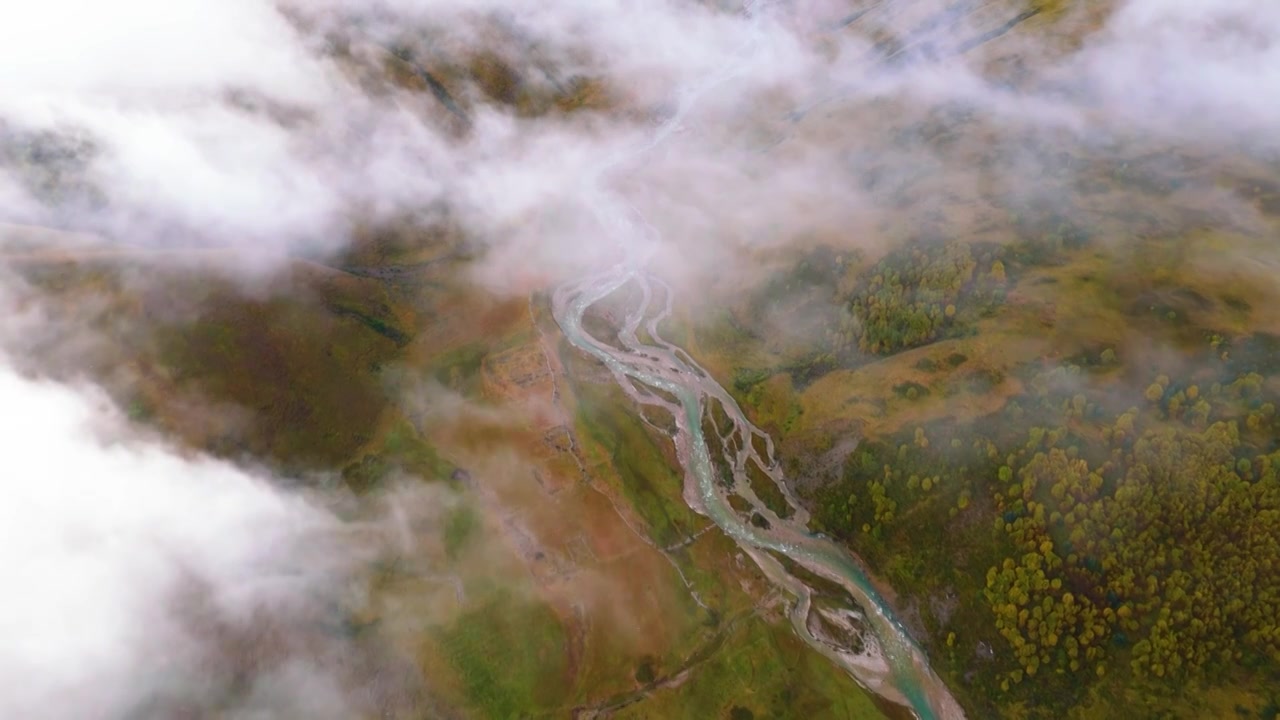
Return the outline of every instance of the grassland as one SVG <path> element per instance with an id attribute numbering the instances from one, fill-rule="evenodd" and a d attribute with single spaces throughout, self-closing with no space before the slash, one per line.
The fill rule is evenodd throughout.
<path id="1" fill-rule="evenodd" d="M 431 502 L 404 505 L 407 551 L 369 567 L 368 604 L 346 631 L 383 640 L 394 652 L 377 660 L 390 677 L 405 657 L 434 699 L 402 717 L 561 717 L 592 708 L 631 718 L 876 718 L 893 715 L 795 637 L 782 615 L 782 600 L 730 540 L 686 507 L 671 442 L 645 423 L 604 369 L 560 341 L 543 305 L 479 291 L 464 281 L 471 251 L 456 228 L 404 226 L 362 229 L 341 258 L 287 259 L 269 288 L 124 249 L 28 255 L 14 270 L 30 284 L 24 300 L 47 312 L 33 329 L 26 370 L 68 378 L 83 372 L 107 387 L 132 419 L 201 451 L 269 467 L 289 479 L 331 488 L 334 478 L 371 505 L 404 482 Z M 1274 392 L 1274 351 L 1244 352 L 1243 339 L 1280 331 L 1273 248 L 1280 198 L 1272 167 L 1124 137 L 1102 149 L 1066 145 L 967 108 L 928 108 L 892 101 L 834 110 L 828 127 L 865 129 L 840 153 L 869 159 L 865 204 L 902 210 L 874 218 L 875 242 L 832 234 L 793 243 L 799 256 L 784 272 L 711 308 L 676 299 L 682 313 L 663 333 L 689 350 L 780 443 L 784 465 L 821 525 L 864 556 L 973 718 L 1277 717 L 1280 676 L 1265 659 L 1171 682 L 1135 671 L 1133 648 L 1116 639 L 1100 676 L 1047 671 L 1027 682 L 987 603 L 985 573 L 1020 551 L 1004 528 L 1009 488 L 992 488 L 1004 458 L 1017 455 L 1042 397 L 1080 413 L 1062 422 L 1086 448 L 1106 431 L 1089 410 L 1124 412 L 1161 373 L 1209 387 L 1200 355 L 1208 345 L 1232 373 L 1261 372 Z M 629 110 L 600 77 L 541 78 L 524 42 L 477 54 L 444 41 L 435 53 L 401 46 L 343 65 L 363 79 L 431 96 L 447 134 L 465 136 L 475 109 L 488 103 L 522 118 Z M 912 244 L 915 251 L 959 241 L 1000 256 L 1007 278 L 983 258 L 976 281 L 1001 284 L 999 303 L 955 294 L 896 314 L 866 351 L 855 349 L 867 328 L 844 327 L 853 292 L 869 286 L 889 245 Z M 996 24 L 940 51 L 976 54 L 987 77 L 1030 86 L 1038 75 L 1016 62 L 1018 32 L 1061 31 L 1042 53 L 1049 59 L 1078 44 L 1114 4 L 1043 0 L 1011 9 L 1012 25 Z M 921 36 L 899 37 L 872 17 L 850 32 L 868 32 L 887 56 L 906 57 L 960 17 L 920 18 Z M 876 183 L 886 155 L 925 147 L 931 162 L 965 168 L 965 180 L 927 171 Z M 1237 226 L 1183 202 L 1225 189 L 1259 216 Z M 1007 187 L 998 166 L 1009 156 L 1035 160 L 1034 193 Z M 607 340 L 617 307 L 589 315 L 588 327 Z M 825 130 L 801 125 L 794 139 L 826 148 Z M 1267 426 L 1258 420 L 1246 460 L 1257 461 Z M 1073 393 L 1045 392 L 1066 366 Z M 752 484 L 771 506 L 781 501 L 756 474 Z M 909 286 L 913 306 L 931 302 Z"/>
<path id="2" fill-rule="evenodd" d="M 464 692 L 477 716 L 497 720 L 526 717 L 553 716 L 552 710 L 560 708 L 566 695 L 568 676 L 566 635 L 556 616 L 544 604 L 517 600 L 506 594 L 499 593 L 478 603 L 441 634 L 440 643 L 457 673 Z"/>
<path id="3" fill-rule="evenodd" d="M 688 347 L 730 388 L 751 417 L 779 439 L 785 470 L 815 514 L 818 529 L 844 537 L 891 590 L 898 609 L 970 712 L 983 716 L 1120 718 L 1140 706 L 1153 717 L 1275 717 L 1277 700 L 1269 688 L 1278 676 L 1269 662 L 1239 664 L 1174 684 L 1129 669 L 1130 650 L 1123 639 L 1106 653 L 1117 656 L 1098 677 L 1083 678 L 1065 671 L 1017 687 L 1006 678 L 1021 676 L 984 600 L 984 572 L 1020 552 L 1006 535 L 990 528 L 1008 508 L 987 482 L 1035 424 L 1079 434 L 1081 448 L 1104 434 L 1094 417 L 1115 417 L 1129 407 L 1148 405 L 1151 379 L 1166 372 L 1180 383 L 1226 384 L 1250 371 L 1269 378 L 1276 368 L 1257 354 L 1277 327 L 1271 285 L 1249 272 L 1209 258 L 1225 249 L 1268 257 L 1250 238 L 1192 230 L 1183 235 L 1146 237 L 1121 246 L 1101 238 L 1037 258 L 1019 255 L 1017 234 L 1011 235 L 1007 300 L 976 317 L 969 332 L 884 355 L 854 355 L 835 368 L 805 375 L 786 357 L 815 357 L 815 350 L 781 354 L 744 351 L 755 331 L 728 321 L 733 309 L 700 324 L 686 320 L 672 332 L 690 339 Z M 1054 412 L 1081 419 L 1063 421 L 1036 414 L 1042 402 Z M 1267 449 L 1265 433 L 1257 437 L 1259 453 Z"/>
<path id="4" fill-rule="evenodd" d="M 554 716 L 636 695 L 642 708 L 650 691 L 715 660 L 743 618 L 767 628 L 755 613 L 771 589 L 755 568 L 735 555 L 733 544 L 685 507 L 669 441 L 648 427 L 609 379 L 559 342 L 543 308 L 524 299 L 491 298 L 453 279 L 465 263 L 440 250 L 378 249 L 375 242 L 341 261 L 364 274 L 334 271 L 305 260 L 288 264 L 272 289 L 246 287 L 156 258 L 127 253 L 24 264 L 29 301 L 40 303 L 48 319 L 31 360 L 52 375 L 85 365 L 66 354 L 85 308 L 94 308 L 93 370 L 135 421 L 171 434 L 194 449 L 261 464 L 314 486 L 331 488 L 337 478 L 372 510 L 386 497 L 402 497 L 409 546 L 370 565 L 368 603 L 352 610 L 351 632 L 389 648 L 380 663 L 412 658 L 428 691 L 419 700 L 443 716 L 499 718 Z M 424 262 L 414 281 L 375 277 L 377 268 Z M 758 643 L 733 652 L 777 666 L 778 648 Z M 537 369 L 546 362 L 570 368 L 571 383 Z M 154 272 L 140 277 L 124 268 L 135 262 L 155 262 Z M 563 407 L 547 414 L 553 383 L 559 383 Z"/>
<path id="5" fill-rule="evenodd" d="M 886 714 L 842 671 L 803 644 L 787 624 L 750 616 L 732 624 L 720 648 L 676 687 L 656 689 L 644 701 L 622 708 L 615 716 L 620 718 L 651 719 L 730 718 L 734 720 L 747 720 L 752 718 L 805 717 L 847 720 L 881 720 Z"/>

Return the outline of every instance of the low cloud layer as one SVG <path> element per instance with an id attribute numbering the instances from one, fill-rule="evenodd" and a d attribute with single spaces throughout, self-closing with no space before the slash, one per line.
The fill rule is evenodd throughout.
<path id="1" fill-rule="evenodd" d="M 1086 45 L 1079 60 L 1080 70 L 1095 88 L 1104 112 L 1112 114 L 1112 121 L 1156 129 L 1187 139 L 1250 140 L 1264 144 L 1271 154 L 1279 150 L 1273 131 L 1280 123 L 1280 63 L 1280 13 L 1274 8 L 1240 0 L 1214 0 L 1210 2 L 1137 0 L 1122 5 L 1101 34 Z"/>
<path id="2" fill-rule="evenodd" d="M 205 684 L 214 684 L 220 672 L 214 648 L 230 634 L 262 631 L 250 629 L 267 615 L 310 606 L 318 598 L 334 596 L 343 569 L 337 555 L 325 552 L 324 545 L 331 541 L 337 523 L 326 511 L 272 487 L 266 479 L 213 459 L 183 454 L 155 440 L 138 440 L 102 394 L 23 378 L 6 367 L 0 369 L 0 394 L 7 408 L 0 420 L 8 464 L 2 479 L 7 500 L 0 511 L 0 559 L 11 582 L 0 604 L 0 625 L 6 640 L 0 652 L 0 714 L 9 717 L 44 718 L 125 717 L 166 696 L 200 704 Z M 304 660 L 270 669 L 251 682 L 261 693 L 281 692 L 293 703 L 333 682 Z M 316 684 L 303 691 L 294 682 Z"/>
<path id="3" fill-rule="evenodd" d="M 753 263 L 741 251 L 834 237 L 846 246 L 877 247 L 951 220 L 931 216 L 939 202 L 987 184 L 1009 202 L 1059 193 L 1066 171 L 1047 163 L 1049 137 L 1095 146 L 1135 137 L 1203 149 L 1249 149 L 1257 162 L 1272 163 L 1280 149 L 1280 9 L 1244 0 L 1129 0 L 1110 15 L 1068 15 L 1079 39 L 1041 48 L 1033 28 L 973 44 L 1019 14 L 1019 4 L 983 3 L 983 13 L 948 16 L 941 1 L 882 3 L 864 13 L 843 2 L 756 3 L 756 19 L 725 3 L 552 0 L 527 7 L 500 0 L 325 0 L 279 6 L 267 0 L 53 0 L 22 4 L 0 30 L 0 221 L 88 231 L 118 242 L 165 248 L 218 245 L 299 253 L 333 253 L 345 247 L 357 226 L 448 210 L 464 236 L 485 250 L 474 277 L 493 291 L 519 293 L 617 259 L 615 243 L 643 243 L 657 269 L 685 280 L 681 293 L 712 276 L 731 289 Z M 345 568 L 322 550 L 341 525 L 329 512 L 251 472 L 138 436 L 99 393 L 30 379 L 0 362 L 0 432 L 9 462 L 0 514 L 0 558 L 13 583 L 0 602 L 0 716 L 31 718 L 123 717 L 158 697 L 204 697 L 197 681 L 212 650 L 201 621 L 253 628 L 257 611 L 311 605 L 338 592 Z M 401 50 L 416 64 L 462 61 L 480 51 L 501 55 L 527 83 L 560 88 L 583 76 L 601 81 L 607 110 L 525 116 L 462 86 L 453 109 L 433 90 L 409 90 L 387 80 L 387 62 Z M 281 660 L 247 696 L 264 707 L 321 717 L 304 699 L 341 715 L 344 699 L 328 665 Z M 985 122 L 957 152 L 902 130 L 942 105 Z M 1225 188 L 1196 201 L 1247 226 L 1253 211 Z M 702 90 L 665 143 L 637 156 L 657 124 Z M 606 196 L 636 221 L 625 230 L 601 226 L 592 205 Z M 1027 76 L 990 67 L 1018 55 L 1054 59 Z M 973 158 L 994 147 L 1008 153 L 979 176 Z M 180 610 L 192 591 L 208 603 L 196 622 Z M 919 182 L 909 208 L 890 207 Z M 1031 139 L 1011 150 L 1006 128 Z M 0 333 L 12 352 L 15 326 Z"/>
<path id="4" fill-rule="evenodd" d="M 598 228 L 585 191 L 606 158 L 628 157 L 655 121 L 717 76 L 732 76 L 701 97 L 657 160 L 647 157 L 614 170 L 613 182 L 641 172 L 627 198 L 641 206 L 670 249 L 699 248 L 695 261 L 716 266 L 745 243 L 842 226 L 869 212 L 860 165 L 835 161 L 856 138 L 884 132 L 845 124 L 824 130 L 820 111 L 787 120 L 797 109 L 903 102 L 911 113 L 945 102 L 964 102 L 999 122 L 1067 130 L 1091 138 L 1154 132 L 1201 144 L 1250 142 L 1273 151 L 1280 75 L 1271 70 L 1280 38 L 1280 15 L 1241 1 L 1177 2 L 1129 0 L 1108 17 L 1076 11 L 1061 23 L 1079 36 L 1078 47 L 1060 48 L 1037 84 L 1008 86 L 986 77 L 984 65 L 1003 55 L 1044 56 L 1049 45 L 1033 29 L 1051 13 L 1026 19 L 1030 30 L 1001 35 L 1002 24 L 1019 19 L 1019 3 L 996 3 L 962 12 L 933 1 L 860 8 L 832 2 L 753 5 L 755 20 L 739 9 L 694 2 L 555 2 L 516 12 L 505 2 L 331 0 L 290 6 L 259 0 L 208 3 L 135 0 L 107 7 L 79 0 L 57 0 L 28 7 L 0 33 L 0 139 L 9 155 L 0 179 L 7 220 L 92 229 L 122 241 L 175 246 L 214 244 L 327 252 L 343 247 L 356 223 L 384 220 L 447 204 L 474 240 L 494 251 L 480 277 L 497 287 L 517 268 L 559 278 L 608 259 L 609 231 Z M 445 132 L 439 99 L 386 85 L 372 94 L 366 80 L 398 46 L 425 64 L 481 51 L 502 53 L 525 83 L 603 77 L 619 111 L 598 116 L 523 118 L 493 104 L 472 104 L 464 136 Z M 863 149 L 900 170 L 932 162 L 936 173 L 964 175 L 927 148 Z M 806 148 L 769 154 L 770 143 L 807 134 Z M 1023 165 L 1006 168 L 1012 186 L 1044 169 Z"/>

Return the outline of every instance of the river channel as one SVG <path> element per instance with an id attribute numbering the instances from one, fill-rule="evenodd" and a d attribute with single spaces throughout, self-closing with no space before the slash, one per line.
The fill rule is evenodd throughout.
<path id="1" fill-rule="evenodd" d="M 888 701 L 907 707 L 919 720 L 957 720 L 965 717 L 962 709 L 929 664 L 926 655 L 869 581 L 854 558 L 842 547 L 808 530 L 809 515 L 790 493 L 778 463 L 772 438 L 749 421 L 730 394 L 686 353 L 661 337 L 658 326 L 672 313 L 672 289 L 645 270 L 645 247 L 651 247 L 658 233 L 625 199 L 609 191 L 606 181 L 678 131 L 682 120 L 702 95 L 746 70 L 760 34 L 765 8 L 750 0 L 743 6 L 752 30 L 736 58 L 717 72 L 679 93 L 677 108 L 641 142 L 606 159 L 583 182 L 579 195 L 594 213 L 607 238 L 616 244 L 622 260 L 609 268 L 558 287 L 553 295 L 553 315 L 569 342 L 603 363 L 634 402 L 665 408 L 676 421 L 672 438 L 685 473 L 684 499 L 693 510 L 711 519 L 757 563 L 768 579 L 796 599 L 790 614 L 794 629 L 807 644 L 849 672 L 864 687 Z M 582 325 L 587 309 L 625 287 L 637 300 L 620 325 L 615 343 L 591 336 Z M 785 519 L 775 512 L 752 490 L 749 463 L 761 468 L 789 506 Z M 814 603 L 813 575 L 843 588 L 853 602 L 844 608 Z M 729 427 L 715 426 L 718 457 L 714 457 L 704 432 L 704 418 L 717 404 Z M 749 504 L 749 512 L 741 513 L 730 504 L 730 494 Z M 744 518 L 758 515 L 764 522 L 751 523 Z"/>

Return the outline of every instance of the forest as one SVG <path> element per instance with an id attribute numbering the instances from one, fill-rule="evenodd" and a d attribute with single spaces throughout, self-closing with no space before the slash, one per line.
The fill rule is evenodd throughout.
<path id="1" fill-rule="evenodd" d="M 751 342 L 784 345 L 790 358 L 783 366 L 767 369 L 740 369 L 734 385 L 742 393 L 777 370 L 784 372 L 803 385 L 836 368 L 852 368 L 948 338 L 973 336 L 981 320 L 995 316 L 1026 269 L 1059 263 L 1064 255 L 1087 244 L 1088 232 L 1053 215 L 1023 222 L 1019 242 L 1007 244 L 915 237 L 870 263 L 860 250 L 840 252 L 822 244 L 805 251 L 794 264 L 748 295 L 740 309 L 721 318 L 731 333 Z M 788 325 L 817 330 L 778 343 L 779 326 L 768 321 L 771 311 L 784 313 Z"/>
<path id="2" fill-rule="evenodd" d="M 998 415 L 967 424 L 922 424 L 891 438 L 865 442 L 846 463 L 841 478 L 814 491 L 815 529 L 844 539 L 890 573 L 895 587 L 924 588 L 939 578 L 961 584 L 970 577 L 985 609 L 973 625 L 934 629 L 953 648 L 962 634 L 971 646 L 993 629 L 1007 646 L 996 661 L 982 666 L 983 679 L 1006 697 L 1032 685 L 1047 717 L 1062 711 L 1077 689 L 1119 670 L 1172 694 L 1185 682 L 1212 682 L 1243 668 L 1273 674 L 1280 665 L 1280 450 L 1275 375 L 1233 372 L 1239 365 L 1218 338 L 1205 345 L 1221 376 L 1208 383 L 1161 372 L 1136 398 L 1117 393 L 1114 350 L 1101 351 L 1111 363 L 1027 370 L 1027 392 L 1011 400 Z M 1263 335 L 1241 343 L 1241 355 L 1270 346 L 1276 339 Z M 936 516 L 938 527 L 920 528 Z"/>
<path id="3" fill-rule="evenodd" d="M 1187 247 L 1182 240 L 1157 237 L 1136 241 L 1123 258 L 1092 239 L 1089 230 L 1050 214 L 1018 218 L 1017 238 L 1005 244 L 919 237 L 875 259 L 818 246 L 748 301 L 746 308 L 772 304 L 823 318 L 823 332 L 802 350 L 777 357 L 774 367 L 735 367 L 733 392 L 781 444 L 784 469 L 813 515 L 811 530 L 843 540 L 901 598 L 898 608 L 964 703 L 991 717 L 1132 717 L 1199 717 L 1233 707 L 1240 717 L 1275 718 L 1280 712 L 1280 679 L 1280 337 L 1263 331 L 1241 288 L 1221 286 L 1183 270 Z M 768 335 L 747 311 L 727 323 L 745 343 Z M 1029 337 L 1041 350 L 1014 356 L 1009 348 Z M 846 407 L 810 395 L 847 392 Z M 1201 706 L 1204 691 L 1232 698 Z M 1058 327 L 1075 312 L 1089 321 Z M 856 448 L 832 463 L 833 452 Z M 987 407 L 976 415 L 958 407 Z M 869 419 L 879 430 L 859 430 Z"/>
<path id="4" fill-rule="evenodd" d="M 972 331 L 972 321 L 1003 301 L 1007 272 L 998 246 L 972 247 L 963 241 L 943 244 L 916 245 L 893 251 L 863 273 L 856 292 L 847 301 L 848 312 L 832 339 L 839 357 L 850 357 L 853 351 L 875 355 L 889 355 L 943 338 Z"/>

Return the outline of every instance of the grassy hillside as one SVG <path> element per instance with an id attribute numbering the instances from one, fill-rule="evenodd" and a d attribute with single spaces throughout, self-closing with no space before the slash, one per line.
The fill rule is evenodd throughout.
<path id="1" fill-rule="evenodd" d="M 775 89 L 689 117 L 672 157 L 712 136 L 726 157 L 692 155 L 678 173 L 740 161 L 752 178 L 790 169 L 794 157 L 838 159 L 796 183 L 837 183 L 850 207 L 798 210 L 766 250 L 734 237 L 722 250 L 740 263 L 691 268 L 663 332 L 708 368 L 776 441 L 786 473 L 820 531 L 858 553 L 973 718 L 1276 718 L 1280 712 L 1280 259 L 1280 164 L 1236 141 L 1183 142 L 1095 119 L 1086 96 L 1080 118 L 1048 119 L 1040 101 L 1081 90 L 1062 75 L 1069 53 L 1094 41 L 1117 2 L 1037 0 L 959 2 L 847 2 L 847 16 L 803 34 L 831 60 L 803 90 Z M 7 246 L 0 259 L 20 322 L 10 345 L 23 372 L 102 386 L 142 433 L 156 433 L 189 450 L 263 468 L 332 508 L 371 553 L 350 602 L 307 628 L 358 650 L 351 675 L 380 717 L 900 718 L 796 638 L 785 618 L 786 601 L 727 537 L 682 502 L 683 479 L 660 413 L 635 408 L 604 368 L 560 338 L 540 287 L 496 294 L 471 281 L 487 246 L 453 223 L 448 207 L 426 207 L 421 218 L 357 227 L 339 254 L 261 259 L 230 251 L 150 250 L 97 238 Z M 514 25 L 478 16 L 464 34 L 407 26 L 377 33 L 380 45 L 335 35 L 323 52 L 370 95 L 418 118 L 447 144 L 471 142 L 481 113 L 592 134 L 641 128 L 662 114 L 636 100 L 661 92 L 621 87 L 599 74 L 577 37 L 565 49 L 534 42 Z M 48 135 L 0 148 L 0 158 L 42 202 L 102 200 L 85 175 L 92 153 Z M 900 69 L 964 64 L 993 85 L 969 96 L 935 86 L 814 99 L 865 68 L 891 87 Z M 585 327 L 608 343 L 621 307 L 596 307 Z M 701 215 L 730 221 L 754 211 L 733 198 Z M 761 499 L 780 508 L 781 497 L 757 476 Z M 228 693 L 256 660 L 228 670 Z M 714 245 L 717 227 L 689 234 Z M 681 263 L 693 240 L 674 237 Z M 654 212 L 654 227 L 685 216 Z"/>
<path id="2" fill-rule="evenodd" d="M 1136 705 L 1159 717 L 1275 717 L 1280 658 L 1275 640 L 1280 488 L 1276 414 L 1280 393 L 1275 285 L 1248 262 L 1274 263 L 1274 215 L 1251 233 L 1224 232 L 1186 221 L 1156 235 L 1129 235 L 1133 215 L 1082 210 L 1067 224 L 1029 229 L 1010 213 L 1003 242 L 922 238 L 878 257 L 825 247 L 796 257 L 793 268 L 701 323 L 684 325 L 693 351 L 717 372 L 756 421 L 780 438 L 786 471 L 814 513 L 814 528 L 844 540 L 897 592 L 899 609 L 973 713 L 1012 717 L 1124 717 Z M 795 313 L 819 313 L 823 330 L 787 347 L 759 351 L 771 342 L 753 306 L 791 302 Z M 1117 180 L 1112 189 L 1158 214 L 1173 201 Z"/>

